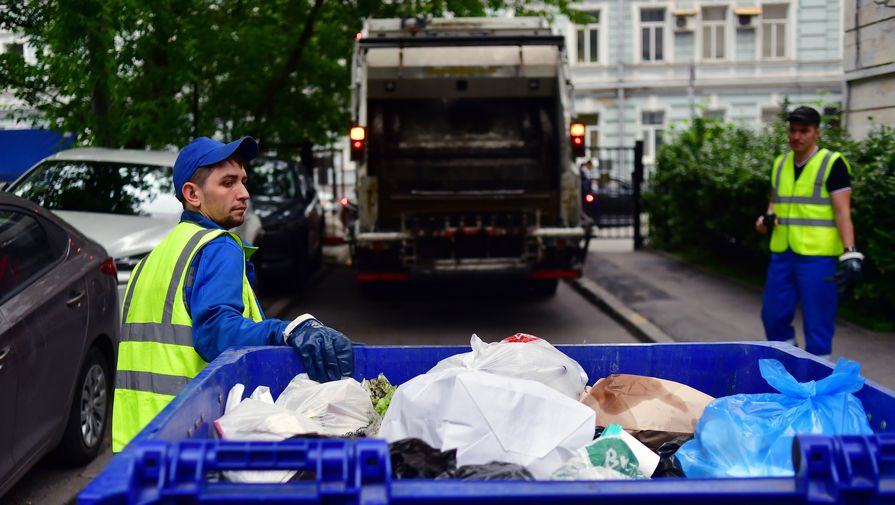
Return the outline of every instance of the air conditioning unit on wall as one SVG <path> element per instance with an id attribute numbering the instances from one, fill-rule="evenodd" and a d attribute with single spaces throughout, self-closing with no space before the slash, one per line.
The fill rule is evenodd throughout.
<path id="1" fill-rule="evenodd" d="M 737 28 L 743 30 L 749 30 L 754 29 L 757 25 L 757 19 L 761 12 L 760 7 L 739 7 L 734 9 L 734 13 L 737 18 Z"/>
<path id="2" fill-rule="evenodd" d="M 695 28 L 695 17 L 698 11 L 695 9 L 676 9 L 671 12 L 675 19 L 675 32 L 692 32 Z"/>

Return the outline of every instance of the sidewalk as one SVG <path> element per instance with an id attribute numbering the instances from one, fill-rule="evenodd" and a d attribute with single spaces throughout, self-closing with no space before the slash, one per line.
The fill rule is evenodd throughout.
<path id="1" fill-rule="evenodd" d="M 665 254 L 647 251 L 633 251 L 626 241 L 593 241 L 582 282 L 596 284 L 596 299 L 602 291 L 615 307 L 609 307 L 610 311 L 621 312 L 622 319 L 632 319 L 631 324 L 647 329 L 641 333 L 645 338 L 655 341 L 671 340 L 683 342 L 702 342 L 766 340 L 760 318 L 761 289 L 696 268 Z M 865 376 L 895 390 L 895 367 L 890 366 L 895 357 L 895 333 L 872 332 L 843 320 L 838 320 L 836 334 L 833 340 L 833 360 L 841 356 L 860 362 Z M 799 346 L 804 347 L 801 325 L 801 316 L 797 315 L 795 324 Z M 606 300 L 597 300 L 604 305 Z"/>

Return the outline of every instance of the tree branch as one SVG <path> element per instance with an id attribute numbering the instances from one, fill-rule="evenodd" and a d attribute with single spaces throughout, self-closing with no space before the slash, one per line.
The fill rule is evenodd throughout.
<path id="1" fill-rule="evenodd" d="M 316 0 L 306 20 L 301 33 L 286 62 L 277 76 L 270 81 L 262 103 L 256 110 L 254 116 L 254 128 L 253 135 L 259 136 L 261 126 L 273 110 L 276 98 L 280 92 L 285 86 L 288 78 L 297 71 L 304 51 L 313 35 L 314 26 L 322 8 L 324 0 Z"/>

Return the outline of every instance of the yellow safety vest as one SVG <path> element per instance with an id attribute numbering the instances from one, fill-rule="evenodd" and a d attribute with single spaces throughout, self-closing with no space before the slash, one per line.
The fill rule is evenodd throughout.
<path id="1" fill-rule="evenodd" d="M 789 249 L 801 255 L 820 256 L 837 256 L 843 253 L 843 245 L 834 218 L 832 203 L 826 184 L 830 169 L 835 161 L 841 158 L 846 164 L 847 169 L 851 174 L 851 169 L 844 157 L 840 153 L 821 148 L 810 160 L 803 169 L 798 179 L 795 179 L 794 156 L 792 152 L 780 156 L 775 160 L 772 176 L 774 211 L 779 221 L 772 234 L 770 248 L 772 252 L 781 253 Z"/>
<path id="2" fill-rule="evenodd" d="M 181 389 L 207 365 L 193 348 L 192 321 L 183 298 L 188 268 L 197 252 L 211 241 L 223 235 L 229 235 L 243 246 L 237 235 L 220 229 L 207 229 L 193 223 L 181 222 L 152 252 L 137 265 L 128 283 L 122 310 L 122 331 L 119 347 L 112 424 L 112 452 L 119 452 L 179 393 Z M 244 309 L 242 315 L 257 322 L 262 320 L 261 312 L 244 270 L 242 298 Z M 254 248 L 243 247 L 248 258 Z"/>

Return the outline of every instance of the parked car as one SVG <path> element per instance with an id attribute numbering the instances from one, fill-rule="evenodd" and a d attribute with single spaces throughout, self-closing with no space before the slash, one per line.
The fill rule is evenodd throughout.
<path id="1" fill-rule="evenodd" d="M 634 202 L 633 191 L 630 182 L 614 178 L 604 180 L 593 178 L 585 180 L 582 189 L 583 200 L 582 207 L 587 215 L 591 217 L 597 227 L 603 228 L 610 227 L 629 226 L 633 225 L 634 209 Z"/>
<path id="2" fill-rule="evenodd" d="M 306 280 L 321 263 L 324 232 L 324 213 L 319 194 L 311 179 L 297 162 L 267 158 L 256 158 L 249 165 L 248 187 L 255 210 L 261 220 L 262 232 L 255 261 L 256 269 L 263 282 L 279 287 Z"/>
<path id="3" fill-rule="evenodd" d="M 174 195 L 172 175 L 177 152 L 79 148 L 60 152 L 41 161 L 11 184 L 7 191 L 51 209 L 59 216 L 105 247 L 114 258 L 118 273 L 119 299 L 123 301 L 127 282 L 133 269 L 177 224 L 183 207 Z M 253 244 L 259 239 L 261 230 L 261 221 L 250 206 L 245 215 L 245 222 L 234 230 L 241 238 Z"/>
<path id="4" fill-rule="evenodd" d="M 72 464 L 85 464 L 96 457 L 109 424 L 120 325 L 116 289 L 116 270 L 113 260 L 101 246 L 52 213 L 28 201 L 0 191 L 0 497 L 49 451 L 58 447 L 60 456 Z"/>

